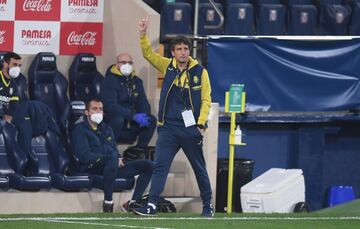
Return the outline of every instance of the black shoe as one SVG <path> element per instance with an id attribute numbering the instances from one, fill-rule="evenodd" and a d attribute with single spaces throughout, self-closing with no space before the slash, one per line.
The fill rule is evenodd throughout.
<path id="1" fill-rule="evenodd" d="M 112 204 L 114 203 L 110 204 L 103 202 L 103 212 L 106 213 L 113 213 L 113 208 L 114 204 Z"/>
<path id="2" fill-rule="evenodd" d="M 143 204 L 136 202 L 130 202 L 130 200 L 126 202 L 121 206 L 121 210 L 124 212 L 132 212 L 133 209 L 142 207 L 143 205 Z"/>
<path id="3" fill-rule="evenodd" d="M 146 216 L 156 216 L 157 214 L 157 210 L 154 204 L 154 207 L 153 207 L 149 205 L 145 205 L 145 206 L 139 208 L 133 209 L 133 213 L 137 215 Z"/>
<path id="4" fill-rule="evenodd" d="M 212 205 L 212 204 L 204 206 L 203 205 L 203 210 L 201 216 L 203 217 L 207 217 L 211 218 L 214 217 L 214 209 Z"/>

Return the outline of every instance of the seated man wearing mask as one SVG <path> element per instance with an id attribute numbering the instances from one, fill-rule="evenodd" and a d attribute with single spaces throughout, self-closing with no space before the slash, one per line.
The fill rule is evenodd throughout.
<path id="1" fill-rule="evenodd" d="M 119 154 L 116 145 L 113 132 L 111 128 L 106 123 L 102 122 L 103 118 L 103 106 L 102 102 L 96 99 L 91 99 L 86 105 L 85 115 L 77 121 L 74 128 L 71 133 L 71 140 L 73 151 L 80 161 L 82 173 L 83 172 L 94 174 L 104 175 L 104 193 L 103 212 L 113 212 L 113 197 L 112 197 L 115 178 L 121 177 L 125 178 L 132 177 L 139 175 L 136 181 L 135 189 L 131 200 L 125 203 L 122 207 L 123 210 L 130 211 L 134 208 L 140 206 L 141 199 L 144 192 L 150 181 L 152 173 L 153 165 L 152 161 L 148 160 L 137 160 L 124 162 L 122 158 L 119 158 Z"/>
<path id="2" fill-rule="evenodd" d="M 156 119 L 152 114 L 151 116 L 150 106 L 145 93 L 142 81 L 135 73 L 132 67 L 133 62 L 131 56 L 125 52 L 117 56 L 116 63 L 109 68 L 101 85 L 100 96 L 101 100 L 104 104 L 104 108 L 106 121 L 112 128 L 117 142 L 131 143 L 133 141 L 138 137 L 136 147 L 147 148 L 156 127 Z"/>
<path id="3" fill-rule="evenodd" d="M 38 175 L 38 162 L 33 152 L 31 144 L 32 138 L 45 133 L 47 129 L 51 129 L 60 135 L 60 131 L 57 125 L 53 115 L 49 107 L 43 103 L 38 101 L 30 101 L 25 98 L 21 98 L 18 94 L 19 89 L 16 80 L 20 74 L 20 69 L 22 61 L 20 56 L 16 53 L 12 52 L 7 52 L 4 56 L 1 67 L 0 76 L 0 102 L 4 108 L 4 120 L 14 125 L 18 129 L 17 141 L 29 160 L 28 168 L 31 175 Z"/>
<path id="4" fill-rule="evenodd" d="M 16 82 L 13 80 L 18 77 L 20 73 L 20 67 L 22 62 L 21 57 L 17 54 L 13 52 L 9 52 L 4 55 L 4 57 L 0 72 L 0 102 L 4 107 L 4 117 L 5 121 L 10 122 L 12 121 L 14 115 L 19 103 L 19 97 L 16 92 L 16 86 L 17 88 Z"/>

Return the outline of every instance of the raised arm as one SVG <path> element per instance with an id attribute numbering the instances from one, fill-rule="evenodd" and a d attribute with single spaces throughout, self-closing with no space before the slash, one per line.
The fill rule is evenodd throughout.
<path id="1" fill-rule="evenodd" d="M 158 53 L 154 52 L 151 46 L 149 39 L 146 34 L 149 26 L 149 19 L 148 17 L 144 19 L 142 19 L 139 23 L 138 28 L 140 36 L 140 43 L 143 56 L 145 59 L 161 72 L 164 74 L 167 68 L 171 61 L 171 59 L 169 58 L 163 57 L 158 54 Z"/>

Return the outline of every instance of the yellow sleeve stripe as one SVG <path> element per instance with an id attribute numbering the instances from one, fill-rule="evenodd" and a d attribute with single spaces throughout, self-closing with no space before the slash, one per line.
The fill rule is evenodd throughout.
<path id="1" fill-rule="evenodd" d="M 10 101 L 19 101 L 19 97 L 17 96 L 12 96 L 11 98 L 10 96 Z"/>

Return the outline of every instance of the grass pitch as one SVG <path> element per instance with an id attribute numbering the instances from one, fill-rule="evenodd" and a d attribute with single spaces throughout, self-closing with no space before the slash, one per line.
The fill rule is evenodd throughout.
<path id="1" fill-rule="evenodd" d="M 249 228 L 253 229 L 262 228 L 282 228 L 286 229 L 299 228 L 339 228 L 343 229 L 352 228 L 360 228 L 360 199 L 349 203 L 311 213 L 291 214 L 253 214 L 235 213 L 233 214 L 217 213 L 214 218 L 210 219 L 199 217 L 199 214 L 179 213 L 164 213 L 160 214 L 156 217 L 142 217 L 136 216 L 130 213 L 121 213 L 105 214 L 101 213 L 95 214 L 55 214 L 33 215 L 0 215 L 0 229 L 11 229 L 76 229 L 131 228 L 138 229 L 194 229 L 203 228 L 207 229 L 220 228 L 230 229 L 241 228 Z"/>

